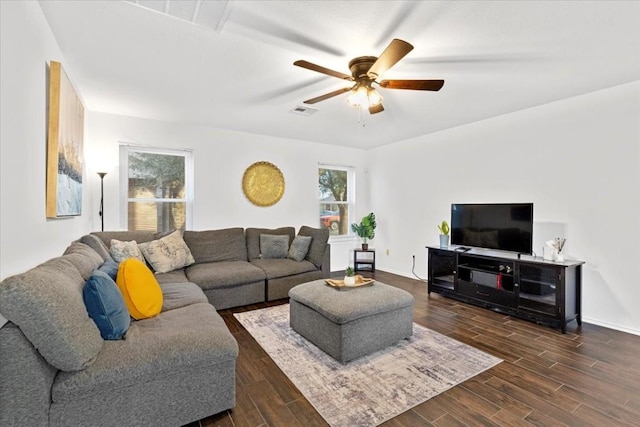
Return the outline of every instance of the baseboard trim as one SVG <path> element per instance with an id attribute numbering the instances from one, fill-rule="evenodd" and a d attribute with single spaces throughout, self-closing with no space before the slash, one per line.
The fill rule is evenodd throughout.
<path id="1" fill-rule="evenodd" d="M 614 324 L 604 321 L 597 319 L 586 317 L 583 314 L 582 319 L 583 322 L 592 324 L 610 329 L 635 335 L 640 336 L 640 330 L 626 327 Z"/>

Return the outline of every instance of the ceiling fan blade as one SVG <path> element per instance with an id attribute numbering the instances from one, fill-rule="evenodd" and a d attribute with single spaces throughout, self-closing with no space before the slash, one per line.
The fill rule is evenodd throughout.
<path id="1" fill-rule="evenodd" d="M 303 101 L 306 104 L 312 104 L 331 98 L 349 91 L 353 88 L 342 88 L 326 94 L 307 100 Z"/>
<path id="2" fill-rule="evenodd" d="M 399 39 L 393 39 L 369 70 L 367 74 L 373 79 L 375 79 L 389 69 L 410 52 L 413 48 L 413 46 L 407 42 Z"/>
<path id="3" fill-rule="evenodd" d="M 379 83 L 380 87 L 391 89 L 423 90 L 432 91 L 438 91 L 442 88 L 444 84 L 444 80 L 384 80 Z"/>
<path id="4" fill-rule="evenodd" d="M 352 80 L 352 76 L 336 71 L 314 64 L 304 60 L 299 60 L 294 62 L 294 65 L 324 74 L 342 79 L 348 80 Z"/>
<path id="5" fill-rule="evenodd" d="M 384 108 L 381 102 L 380 104 L 379 104 L 375 106 L 369 107 L 369 113 L 371 114 L 375 114 L 384 111 Z"/>

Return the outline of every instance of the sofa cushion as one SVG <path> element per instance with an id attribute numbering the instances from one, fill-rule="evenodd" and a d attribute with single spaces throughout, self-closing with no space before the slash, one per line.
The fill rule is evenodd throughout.
<path id="1" fill-rule="evenodd" d="M 161 283 L 160 285 L 163 295 L 163 301 L 162 312 L 179 308 L 189 305 L 203 302 L 207 304 L 208 300 L 202 289 L 196 284 L 189 282 L 182 283 Z"/>
<path id="2" fill-rule="evenodd" d="M 153 274 L 143 262 L 135 258 L 130 258 L 120 263 L 116 281 L 129 311 L 132 317 L 137 320 L 152 317 L 160 313 L 163 302 L 163 298 L 161 289 Z"/>
<path id="3" fill-rule="evenodd" d="M 285 235 L 289 236 L 288 247 L 295 237 L 295 229 L 292 227 L 282 227 L 277 229 L 255 228 L 247 228 L 245 232 L 246 238 L 246 245 L 248 260 L 260 258 L 261 249 L 260 248 L 260 237 L 262 234 L 279 235 Z"/>
<path id="4" fill-rule="evenodd" d="M 298 262 L 287 258 L 282 259 L 262 259 L 252 260 L 251 263 L 265 272 L 267 279 L 271 279 L 295 275 L 311 271 L 318 271 L 314 264 L 308 261 L 304 261 Z"/>
<path id="5" fill-rule="evenodd" d="M 292 259 L 298 262 L 302 261 L 306 256 L 309 250 L 310 245 L 312 240 L 312 236 L 303 236 L 297 235 L 294 239 L 289 249 L 288 254 L 288 258 Z"/>
<path id="6" fill-rule="evenodd" d="M 85 244 L 92 248 L 95 251 L 102 257 L 103 261 L 105 261 L 112 258 L 110 254 L 109 249 L 105 243 L 97 236 L 92 234 L 82 236 L 79 240 L 80 242 Z"/>
<path id="7" fill-rule="evenodd" d="M 110 253 L 113 259 L 117 262 L 121 262 L 127 259 L 132 258 L 137 259 L 143 262 L 146 262 L 144 257 L 138 246 L 138 242 L 134 240 L 130 241 L 120 241 L 112 238 L 110 245 Z"/>
<path id="8" fill-rule="evenodd" d="M 230 228 L 228 229 L 201 231 L 185 231 L 183 237 L 189 248 L 194 258 L 196 263 L 203 263 L 223 261 L 247 261 L 247 251 L 245 241 L 243 228 Z"/>
<path id="9" fill-rule="evenodd" d="M 288 253 L 289 243 L 289 237 L 285 235 L 278 235 L 260 234 L 260 244 L 261 258 L 270 259 L 286 258 Z"/>
<path id="10" fill-rule="evenodd" d="M 197 303 L 177 309 L 166 311 L 153 318 L 132 322 L 125 340 L 113 341 L 104 341 L 104 347 L 96 361 L 89 369 L 75 374 L 59 373 L 51 391 L 51 400 L 59 404 L 80 400 L 89 395 L 111 394 L 116 390 L 121 390 L 124 396 L 134 384 L 148 383 L 157 378 L 179 375 L 187 375 L 196 368 L 214 365 L 237 359 L 238 345 L 222 319 L 213 306 L 207 303 Z M 147 392 L 156 394 L 162 392 L 151 389 Z M 110 425 L 109 420 L 103 420 L 105 425 Z"/>
<path id="11" fill-rule="evenodd" d="M 186 283 L 190 280 L 187 278 L 185 269 L 175 270 L 170 272 L 164 273 L 159 273 L 155 274 L 156 279 L 160 284 L 167 283 Z"/>
<path id="12" fill-rule="evenodd" d="M 97 327 L 88 315 L 83 301 L 82 292 L 85 281 L 71 262 L 63 257 L 59 257 L 50 260 L 24 273 L 6 278 L 0 285 L 0 312 L 19 327 L 23 333 L 49 363 L 59 369 L 66 371 L 82 370 L 91 364 L 100 351 L 104 342 Z"/>
<path id="13" fill-rule="evenodd" d="M 299 235 L 312 237 L 311 245 L 305 259 L 311 262 L 319 268 L 321 267 L 329 237 L 329 231 L 325 228 L 314 228 L 307 226 L 302 226 L 299 231 Z"/>
<path id="14" fill-rule="evenodd" d="M 82 278 L 86 281 L 91 275 L 93 271 L 101 265 L 103 261 L 99 254 L 92 249 L 88 245 L 78 242 L 73 242 L 65 251 L 63 256 L 71 262 L 81 274 Z"/>
<path id="15" fill-rule="evenodd" d="M 250 283 L 258 281 L 264 281 L 266 277 L 264 272 L 259 268 L 246 261 L 224 261 L 215 263 L 195 264 L 186 268 L 187 276 L 191 282 L 197 283 L 204 290 L 216 288 L 220 288 Z"/>
<path id="16" fill-rule="evenodd" d="M 117 340 L 122 338 L 128 330 L 130 323 L 130 316 L 121 293 L 116 284 L 110 276 L 101 271 L 95 271 L 86 283 L 83 290 L 83 299 L 89 315 L 94 321 L 100 331 L 102 338 L 106 340 Z"/>
<path id="17" fill-rule="evenodd" d="M 157 273 L 164 273 L 185 267 L 194 263 L 195 261 L 179 230 L 178 230 L 166 236 L 154 241 L 139 244 L 138 246 L 145 258 Z"/>

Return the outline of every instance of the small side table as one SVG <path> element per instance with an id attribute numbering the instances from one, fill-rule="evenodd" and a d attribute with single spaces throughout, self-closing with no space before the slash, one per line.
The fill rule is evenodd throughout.
<path id="1" fill-rule="evenodd" d="M 354 271 L 356 272 L 360 271 L 375 272 L 375 250 L 373 249 L 364 250 L 360 249 L 354 249 Z"/>

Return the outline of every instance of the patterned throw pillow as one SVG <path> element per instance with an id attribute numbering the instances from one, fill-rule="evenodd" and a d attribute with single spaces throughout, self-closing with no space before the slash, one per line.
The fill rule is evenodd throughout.
<path id="1" fill-rule="evenodd" d="M 285 235 L 278 235 L 260 234 L 260 251 L 263 259 L 286 258 L 288 254 L 289 240 L 289 236 Z"/>
<path id="2" fill-rule="evenodd" d="M 113 238 L 110 243 L 110 253 L 112 257 L 115 261 L 119 263 L 129 258 L 136 258 L 144 263 L 145 259 L 137 244 L 136 240 L 130 241 L 120 241 Z"/>
<path id="3" fill-rule="evenodd" d="M 137 245 L 156 273 L 164 273 L 188 266 L 196 262 L 189 248 L 183 239 L 179 230 L 176 231 L 158 240 Z"/>
<path id="4" fill-rule="evenodd" d="M 161 288 L 154 275 L 145 263 L 135 258 L 129 258 L 120 263 L 116 281 L 117 285 L 121 292 L 129 312 L 134 319 L 138 320 L 155 316 L 160 313 L 163 302 L 163 296 Z"/>
<path id="5" fill-rule="evenodd" d="M 312 240 L 312 236 L 303 236 L 297 235 L 294 239 L 289 249 L 288 258 L 292 259 L 298 262 L 300 262 L 305 258 L 307 254 Z"/>

